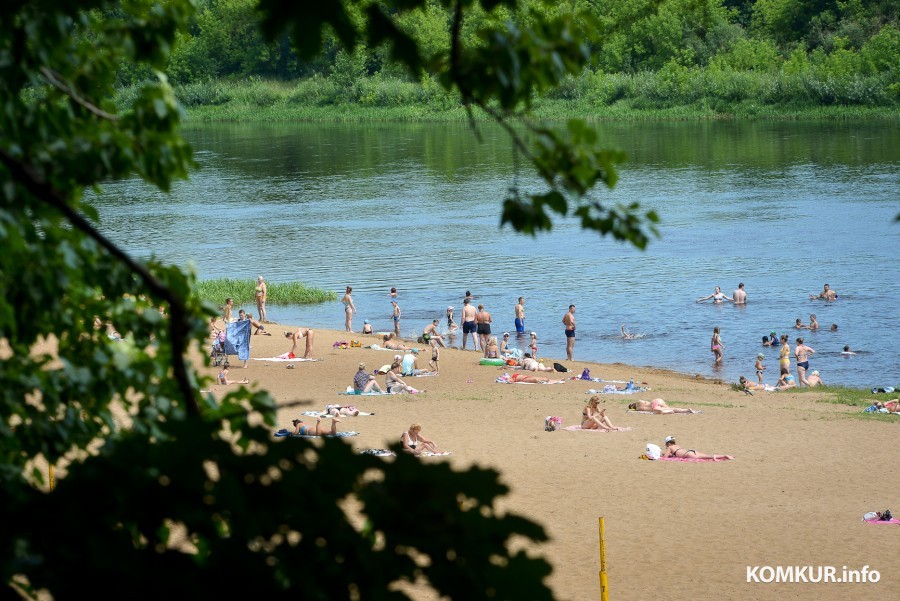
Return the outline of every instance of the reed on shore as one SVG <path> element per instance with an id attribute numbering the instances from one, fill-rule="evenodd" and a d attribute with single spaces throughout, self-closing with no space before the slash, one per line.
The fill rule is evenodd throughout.
<path id="1" fill-rule="evenodd" d="M 232 298 L 236 306 L 255 303 L 255 287 L 257 283 L 255 279 L 242 280 L 242 279 L 220 278 L 216 279 L 197 281 L 194 291 L 199 298 L 222 306 L 227 298 Z M 269 282 L 267 286 L 267 304 L 274 305 L 308 304 L 319 303 L 337 300 L 336 292 L 308 286 L 301 282 Z"/>

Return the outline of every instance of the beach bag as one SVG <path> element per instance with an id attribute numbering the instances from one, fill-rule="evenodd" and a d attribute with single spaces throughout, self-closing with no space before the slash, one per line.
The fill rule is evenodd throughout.
<path id="1" fill-rule="evenodd" d="M 512 358 L 506 360 L 506 364 L 509 366 L 516 366 L 518 365 L 518 361 L 516 359 Z"/>
<path id="2" fill-rule="evenodd" d="M 554 361 L 553 366 L 556 372 L 567 372 L 569 371 L 566 367 L 559 363 Z"/>
<path id="3" fill-rule="evenodd" d="M 645 454 L 649 460 L 656 460 L 660 459 L 661 455 L 661 450 L 659 446 L 652 443 L 648 443 L 645 450 Z"/>
<path id="4" fill-rule="evenodd" d="M 879 519 L 882 521 L 890 521 L 893 517 L 891 512 L 888 508 L 886 510 L 882 512 Z"/>
<path id="5" fill-rule="evenodd" d="M 591 378 L 590 373 L 588 368 L 585 368 L 582 373 L 580 377 L 580 379 L 585 380 L 591 380 Z"/>
<path id="6" fill-rule="evenodd" d="M 545 419 L 545 431 L 551 432 L 560 429 L 562 426 L 562 418 L 558 416 L 547 416 Z"/>

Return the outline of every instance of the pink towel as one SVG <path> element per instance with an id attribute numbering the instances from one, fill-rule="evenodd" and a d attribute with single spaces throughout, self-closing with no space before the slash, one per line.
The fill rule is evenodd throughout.
<path id="1" fill-rule="evenodd" d="M 890 520 L 881 520 L 877 519 L 869 520 L 862 520 L 869 524 L 900 524 L 900 518 L 894 518 Z"/>
<path id="2" fill-rule="evenodd" d="M 603 432 L 616 432 L 612 431 L 600 429 L 584 429 L 579 425 L 571 425 L 563 428 L 564 430 L 573 431 Z M 627 428 L 621 428 L 617 431 L 629 431 L 633 429 L 629 427 Z"/>
<path id="3" fill-rule="evenodd" d="M 660 457 L 659 461 L 668 461 L 685 462 L 700 463 L 713 462 L 713 459 L 688 458 L 686 457 Z M 717 461 L 725 461 L 725 459 L 721 458 Z"/>

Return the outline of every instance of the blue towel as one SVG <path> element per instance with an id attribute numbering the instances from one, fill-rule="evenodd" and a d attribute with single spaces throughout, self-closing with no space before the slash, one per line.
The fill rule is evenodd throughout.
<path id="1" fill-rule="evenodd" d="M 251 325 L 249 320 L 243 320 L 227 324 L 226 329 L 225 354 L 230 355 L 237 355 L 240 360 L 245 361 L 250 359 L 250 335 Z"/>

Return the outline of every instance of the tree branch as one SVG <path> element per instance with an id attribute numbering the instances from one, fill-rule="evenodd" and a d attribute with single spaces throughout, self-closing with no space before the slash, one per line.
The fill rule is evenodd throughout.
<path id="1" fill-rule="evenodd" d="M 64 195 L 40 176 L 33 167 L 20 161 L 11 155 L 4 149 L 0 147 L 0 160 L 10 171 L 14 180 L 19 182 L 37 199 L 59 210 L 73 226 L 94 240 L 111 255 L 123 263 L 138 275 L 150 291 L 158 297 L 168 302 L 170 311 L 169 330 L 172 347 L 172 367 L 178 387 L 184 397 L 188 412 L 196 416 L 200 415 L 197 394 L 190 382 L 184 360 L 188 342 L 185 333 L 188 329 L 187 308 L 182 298 L 153 275 L 145 266 L 138 263 L 95 228 L 90 222 L 67 203 Z"/>
<path id="2" fill-rule="evenodd" d="M 81 98 L 78 94 L 72 87 L 68 85 L 54 72 L 47 67 L 41 66 L 39 69 L 41 73 L 48 82 L 65 94 L 78 104 L 82 106 L 92 113 L 101 118 L 112 121 L 117 121 L 120 117 L 102 110 L 95 105 Z"/>

